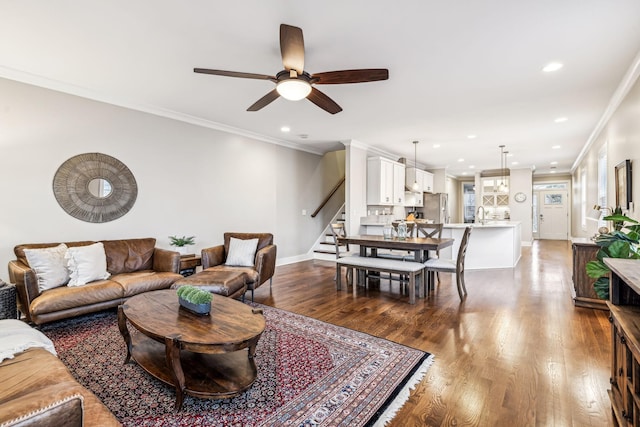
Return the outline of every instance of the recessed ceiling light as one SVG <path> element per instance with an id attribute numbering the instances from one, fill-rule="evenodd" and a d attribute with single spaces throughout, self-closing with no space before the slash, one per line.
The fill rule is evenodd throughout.
<path id="1" fill-rule="evenodd" d="M 517 165 L 520 163 L 518 161 L 514 161 L 513 160 L 512 165 Z"/>
<path id="2" fill-rule="evenodd" d="M 464 162 L 464 158 L 460 158 L 459 157 L 458 162 Z"/>
<path id="3" fill-rule="evenodd" d="M 440 148 L 440 144 L 433 144 L 433 148 Z"/>
<path id="4" fill-rule="evenodd" d="M 557 165 L 559 163 L 557 161 L 553 161 L 549 164 L 553 165 Z"/>
<path id="5" fill-rule="evenodd" d="M 291 128 L 287 126 L 283 126 L 280 128 L 281 132 L 290 132 Z"/>
<path id="6" fill-rule="evenodd" d="M 513 157 L 513 154 L 508 152 L 505 152 L 507 158 L 508 157 Z"/>
<path id="7" fill-rule="evenodd" d="M 469 169 L 475 169 L 475 165 L 469 165 Z"/>
<path id="8" fill-rule="evenodd" d="M 555 171 L 557 170 L 551 170 L 550 173 L 552 173 L 552 174 L 557 172 Z"/>
<path id="9" fill-rule="evenodd" d="M 554 120 L 555 123 L 562 123 L 567 121 L 569 119 L 566 117 L 559 117 Z"/>
<path id="10" fill-rule="evenodd" d="M 562 67 L 563 69 L 563 64 L 558 62 L 551 62 L 544 66 L 542 70 L 544 72 L 554 72 L 560 70 Z"/>
<path id="11" fill-rule="evenodd" d="M 471 134 L 466 137 L 469 139 L 473 139 L 477 138 L 477 135 L 473 134 Z"/>
<path id="12" fill-rule="evenodd" d="M 468 172 L 464 171 L 463 170 L 462 175 L 467 175 L 467 173 Z"/>
<path id="13" fill-rule="evenodd" d="M 550 148 L 554 149 L 559 149 L 562 147 L 559 145 L 555 145 Z"/>

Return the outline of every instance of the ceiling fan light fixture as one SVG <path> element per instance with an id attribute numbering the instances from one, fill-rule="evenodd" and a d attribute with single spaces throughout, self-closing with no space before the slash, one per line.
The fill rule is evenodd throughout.
<path id="1" fill-rule="evenodd" d="M 306 98 L 310 93 L 312 88 L 310 84 L 306 81 L 301 79 L 294 78 L 280 81 L 277 84 L 276 89 L 279 95 L 288 100 L 293 101 L 297 101 Z"/>

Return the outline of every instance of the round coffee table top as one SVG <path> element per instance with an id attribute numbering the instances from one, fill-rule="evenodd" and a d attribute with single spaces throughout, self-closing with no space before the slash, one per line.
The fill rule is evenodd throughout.
<path id="1" fill-rule="evenodd" d="M 210 315 L 200 316 L 192 313 L 180 307 L 176 290 L 169 289 L 149 292 L 130 297 L 122 306 L 127 319 L 137 329 L 153 339 L 163 340 L 167 337 L 175 337 L 187 348 L 191 346 L 211 346 L 239 344 L 250 340 L 261 334 L 265 328 L 265 319 L 260 310 L 230 298 L 222 296 L 214 295 L 212 302 Z"/>

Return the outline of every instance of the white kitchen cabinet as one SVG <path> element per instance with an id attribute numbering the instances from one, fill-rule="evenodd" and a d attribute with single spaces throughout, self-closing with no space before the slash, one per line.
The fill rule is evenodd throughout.
<path id="1" fill-rule="evenodd" d="M 421 193 L 417 193 L 406 191 L 405 192 L 405 197 L 404 206 L 407 207 L 423 207 L 424 205 L 424 195 L 421 191 Z"/>
<path id="2" fill-rule="evenodd" d="M 423 171 L 423 191 L 429 193 L 433 193 L 434 191 L 434 176 L 431 172 Z"/>
<path id="3" fill-rule="evenodd" d="M 405 165 L 380 157 L 373 157 L 368 159 L 367 170 L 367 205 L 382 205 L 391 206 L 404 204 L 404 197 Z"/>
<path id="4" fill-rule="evenodd" d="M 415 182 L 418 186 L 418 190 L 420 193 L 424 192 L 433 193 L 434 183 L 434 178 L 432 173 L 422 170 L 417 169 L 415 167 L 406 169 L 405 186 L 412 189 Z"/>
<path id="5" fill-rule="evenodd" d="M 395 205 L 404 206 L 405 196 L 405 165 L 398 163 L 393 163 L 393 204 Z"/>

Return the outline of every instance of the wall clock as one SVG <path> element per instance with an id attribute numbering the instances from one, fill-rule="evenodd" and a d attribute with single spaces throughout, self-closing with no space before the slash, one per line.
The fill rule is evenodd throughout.
<path id="1" fill-rule="evenodd" d="M 522 192 L 515 193 L 514 200 L 519 203 L 523 203 L 526 199 L 527 198 L 526 194 Z"/>

